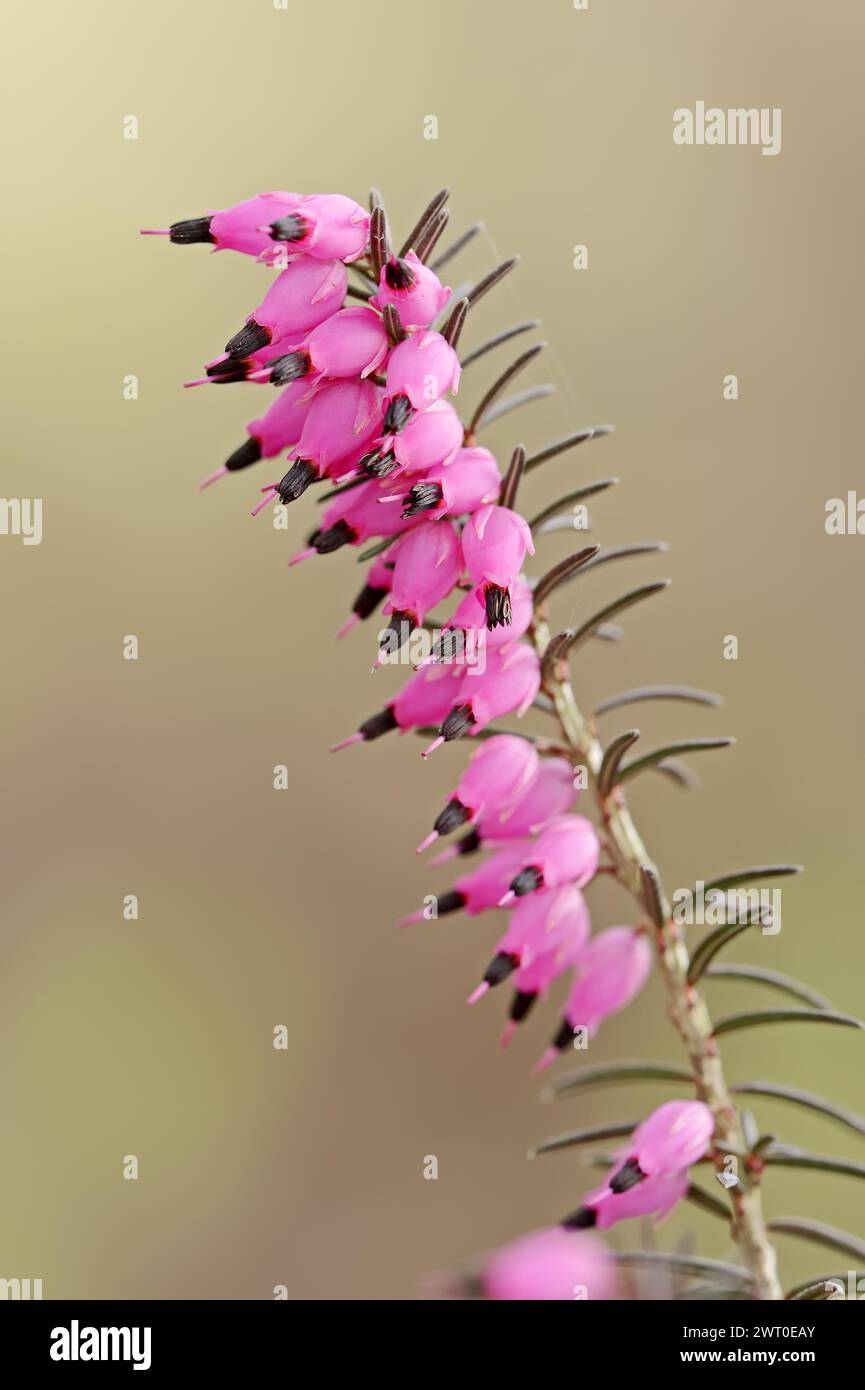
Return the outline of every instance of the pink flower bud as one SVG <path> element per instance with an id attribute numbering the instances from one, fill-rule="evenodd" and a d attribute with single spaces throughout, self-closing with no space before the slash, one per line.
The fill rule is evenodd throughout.
<path id="1" fill-rule="evenodd" d="M 257 257 L 272 244 L 269 234 L 261 229 L 262 224 L 285 215 L 302 204 L 303 200 L 300 195 L 288 192 L 272 192 L 255 196 L 223 210 L 209 213 L 201 217 L 177 222 L 165 231 L 141 233 L 149 235 L 168 235 L 175 244 L 210 243 L 216 250 L 229 249 Z"/>
<path id="2" fill-rule="evenodd" d="M 501 487 L 501 479 L 497 462 L 492 454 L 485 448 L 460 448 L 451 463 L 438 465 L 428 470 L 419 478 L 413 477 L 406 493 L 401 497 L 404 514 L 408 516 L 423 512 L 432 519 L 472 512 L 497 498 Z"/>
<path id="3" fill-rule="evenodd" d="M 442 718 L 442 712 L 449 707 L 453 697 L 453 688 L 462 675 L 456 667 L 429 667 L 414 673 L 398 693 L 385 705 L 384 709 L 362 723 L 357 732 L 333 746 L 331 751 L 337 751 L 354 743 L 373 740 L 393 729 L 403 732 L 437 722 Z"/>
<path id="4" fill-rule="evenodd" d="M 262 218 L 267 249 L 265 258 L 272 259 L 283 248 L 283 254 L 302 253 L 317 260 L 335 260 L 351 264 L 363 255 L 368 243 L 369 214 L 351 198 L 340 194 L 315 194 L 305 196 L 292 208 L 271 218 Z"/>
<path id="5" fill-rule="evenodd" d="M 364 451 L 379 431 L 381 421 L 380 390 L 369 380 L 347 379 L 325 383 L 316 393 L 306 418 L 300 438 L 292 450 L 293 465 L 275 489 L 283 504 L 296 500 L 314 480 L 349 467 Z"/>
<path id="6" fill-rule="evenodd" d="M 437 401 L 448 392 L 457 393 L 461 371 L 458 357 L 453 349 L 438 332 L 422 329 L 410 335 L 394 348 L 388 361 L 385 392 L 385 432 L 397 433 L 406 425 L 415 411 L 420 411 Z"/>
<path id="7" fill-rule="evenodd" d="M 406 473 L 416 473 L 451 464 L 463 444 L 464 433 L 462 423 L 453 407 L 449 403 L 440 400 L 417 414 L 405 428 L 392 440 L 391 449 L 396 465 Z"/>
<path id="8" fill-rule="evenodd" d="M 505 906 L 515 898 L 530 894 L 544 887 L 551 888 L 570 882 L 582 887 L 592 878 L 597 870 L 600 854 L 600 845 L 597 834 L 591 822 L 584 817 L 576 815 L 566 815 L 558 818 L 545 828 L 526 854 L 523 868 L 515 877 L 501 905 Z"/>
<path id="9" fill-rule="evenodd" d="M 554 1229 L 532 1232 L 496 1251 L 488 1258 L 480 1274 L 480 1283 L 486 1298 L 499 1301 L 532 1301 L 545 1300 L 570 1301 L 586 1299 L 592 1302 L 617 1299 L 618 1292 L 615 1266 L 603 1244 L 588 1235 Z"/>
<path id="10" fill-rule="evenodd" d="M 449 834 L 461 825 L 472 823 L 494 807 L 506 808 L 514 804 L 539 774 L 540 759 L 532 743 L 515 735 L 496 735 L 480 744 L 472 754 L 465 770 L 447 804 L 435 822 L 434 829 L 419 848 L 420 852 L 441 835 Z M 460 668 L 448 667 L 452 671 Z"/>
<path id="11" fill-rule="evenodd" d="M 417 526 L 400 544 L 396 554 L 391 596 L 383 611 L 391 616 L 390 631 L 395 634 L 397 647 L 407 634 L 406 629 L 415 627 L 422 623 L 427 613 L 449 595 L 461 575 L 462 557 L 459 534 L 449 522 Z"/>
<path id="12" fill-rule="evenodd" d="M 526 902 L 521 902 L 512 913 L 507 931 L 497 943 L 496 952 L 485 973 L 482 982 L 469 998 L 469 1003 L 477 1002 L 488 990 L 506 979 L 516 970 L 537 966 L 536 970 L 525 978 L 539 989 L 544 988 L 574 961 L 585 941 L 589 930 L 588 914 L 580 891 L 570 885 L 560 889 L 549 889 Z"/>
<path id="13" fill-rule="evenodd" d="M 302 256 L 287 266 L 272 283 L 262 302 L 249 318 L 243 328 L 228 341 L 225 351 L 231 356 L 243 358 L 276 339 L 306 333 L 317 326 L 342 306 L 347 284 L 346 268 L 338 261 L 321 262 Z"/>
<path id="14" fill-rule="evenodd" d="M 422 263 L 412 250 L 404 258 L 391 257 L 382 268 L 378 293 L 370 299 L 371 305 L 381 311 L 391 304 L 398 314 L 402 327 L 408 331 L 427 327 L 449 301 L 450 289 L 443 287 L 434 272 Z"/>
<path id="15" fill-rule="evenodd" d="M 497 506 L 486 506 L 472 516 L 464 531 L 464 555 L 469 574 L 485 607 L 487 626 L 491 629 L 500 624 L 508 625 L 511 621 L 511 601 L 510 590 L 521 570 L 526 553 L 535 554 L 529 525 L 520 514 L 510 509 Z"/>

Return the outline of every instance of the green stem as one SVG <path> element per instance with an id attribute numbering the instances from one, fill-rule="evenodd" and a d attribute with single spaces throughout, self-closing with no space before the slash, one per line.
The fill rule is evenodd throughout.
<path id="1" fill-rule="evenodd" d="M 726 1156 L 747 1151 L 739 1118 L 729 1091 L 707 1004 L 699 990 L 687 982 L 690 958 L 680 925 L 674 921 L 658 874 L 659 904 L 662 924 L 654 930 L 659 967 L 667 993 L 669 1014 L 690 1060 L 698 1096 L 713 1110 L 715 1125 L 712 1157 L 717 1171 L 722 1170 Z M 566 662 L 559 662 L 546 679 L 545 688 L 552 701 L 565 739 L 577 762 L 584 765 L 597 803 L 603 837 L 620 881 L 652 921 L 655 905 L 647 901 L 642 868 L 657 872 L 631 815 L 623 789 L 615 788 L 605 797 L 597 787 L 604 749 L 577 701 Z M 727 1191 L 731 1206 L 731 1234 L 752 1277 L 755 1296 L 764 1301 L 784 1298 L 777 1271 L 776 1253 L 768 1235 L 762 1205 L 757 1164 L 752 1171 L 741 1173 L 739 1181 Z M 545 617 L 538 615 L 531 635 L 539 656 L 543 657 L 551 636 Z"/>

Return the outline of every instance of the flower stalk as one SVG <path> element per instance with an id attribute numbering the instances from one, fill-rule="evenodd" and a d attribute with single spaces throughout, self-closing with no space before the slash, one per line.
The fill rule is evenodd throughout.
<path id="1" fill-rule="evenodd" d="M 689 1058 L 698 1098 L 711 1109 L 715 1122 L 711 1154 L 718 1172 L 729 1154 L 745 1156 L 745 1176 L 727 1191 L 731 1204 L 731 1234 L 752 1277 L 755 1297 L 762 1300 L 779 1300 L 784 1297 L 778 1277 L 776 1255 L 767 1230 L 760 1192 L 761 1161 L 749 1160 L 737 1112 L 729 1093 L 707 1003 L 698 988 L 688 982 L 690 956 L 681 926 L 674 921 L 659 875 L 633 819 L 621 787 L 603 795 L 598 782 L 604 756 L 602 745 L 576 699 L 566 659 L 554 657 L 544 672 L 543 687 L 552 701 L 565 743 L 576 763 L 586 766 L 589 783 L 596 798 L 603 841 L 613 865 L 615 876 L 653 923 L 659 968 L 667 993 L 669 1014 Z M 551 632 L 543 605 L 533 623 L 532 638 L 541 661 L 550 648 Z"/>

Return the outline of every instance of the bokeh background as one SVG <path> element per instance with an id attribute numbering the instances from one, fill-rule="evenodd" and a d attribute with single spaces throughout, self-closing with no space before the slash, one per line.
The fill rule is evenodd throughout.
<path id="1" fill-rule="evenodd" d="M 136 232 L 268 189 L 383 191 L 398 234 L 439 186 L 451 185 L 453 233 L 482 217 L 488 230 L 451 270 L 454 285 L 518 251 L 522 267 L 473 315 L 465 345 L 518 318 L 538 316 L 554 349 L 528 380 L 557 382 L 557 396 L 498 422 L 484 441 L 504 454 L 520 439 L 532 449 L 574 427 L 613 419 L 618 432 L 545 466 L 524 490 L 527 506 L 598 476 L 622 479 L 591 512 L 602 543 L 667 538 L 670 554 L 603 570 L 558 598 L 562 626 L 643 577 L 672 576 L 671 592 L 627 617 L 621 645 L 594 643 L 574 673 L 585 704 L 631 684 L 678 680 L 722 691 L 723 711 L 642 705 L 635 715 L 647 746 L 677 734 L 735 733 L 736 749 L 702 759 L 698 792 L 643 777 L 632 802 L 671 888 L 745 864 L 792 858 L 808 872 L 784 889 L 782 934 L 751 938 L 728 953 L 803 976 L 845 1010 L 862 1009 L 862 538 L 826 536 L 825 500 L 861 486 L 861 51 L 864 17 L 851 3 L 798 0 L 595 0 L 581 13 L 567 0 L 273 5 L 272 0 L 91 0 L 75 7 L 50 0 L 9 17 L 4 92 L 7 163 L 4 495 L 44 498 L 42 546 L 2 536 L 4 743 L 0 1276 L 42 1277 L 46 1297 L 270 1298 L 277 1283 L 293 1298 L 418 1298 L 426 1277 L 570 1210 L 593 1179 L 572 1153 L 526 1162 L 529 1143 L 575 1124 L 636 1118 L 665 1095 L 645 1085 L 545 1107 L 527 1070 L 555 1025 L 555 1007 L 539 1008 L 508 1055 L 495 1051 L 505 999 L 463 1004 L 488 957 L 498 923 L 454 918 L 397 935 L 391 923 L 437 886 L 411 852 L 464 766 L 459 746 L 422 765 L 417 739 L 393 737 L 330 759 L 326 747 L 380 705 L 399 677 L 369 674 L 374 633 L 331 641 L 361 581 L 355 555 L 345 552 L 288 573 L 284 560 L 311 527 L 312 499 L 291 510 L 288 534 L 247 515 L 267 465 L 199 495 L 195 483 L 243 440 L 243 425 L 272 398 L 252 387 L 181 391 L 261 298 L 268 273 L 246 260 L 139 238 Z M 855 1032 L 788 1026 L 733 1035 L 725 1045 L 729 1074 L 795 1082 L 852 1105 L 862 1102 L 862 1044 Z M 783 108 L 783 153 L 673 146 L 672 111 L 696 102 Z M 769 1214 L 814 1216 L 862 1232 L 863 1192 L 852 1179 L 777 1172 L 765 1186 Z M 633 1008 L 604 1028 L 588 1059 L 641 1055 L 680 1060 L 656 981 Z M 767 1102 L 755 1107 L 762 1128 L 819 1151 L 862 1156 L 854 1136 L 818 1118 Z M 657 1233 L 661 1244 L 730 1256 L 721 1224 L 688 1208 Z M 848 1262 L 785 1237 L 779 1247 L 787 1283 Z M 506 347 L 465 372 L 462 400 L 471 406 L 509 359 Z M 781 998 L 719 982 L 708 986 L 717 1014 Z M 629 919 L 627 902 L 606 886 L 590 890 L 597 924 Z M 541 542 L 543 568 L 574 546 L 561 534 Z M 140 920 L 123 921 L 122 898 L 140 896 Z M 589 246 L 589 270 L 571 269 L 574 244 Z M 290 790 L 272 790 L 277 763 L 290 767 Z M 124 635 L 138 635 L 140 660 L 122 659 Z M 604 720 L 611 735 L 635 720 L 625 710 Z M 740 400 L 722 398 L 726 373 L 739 376 Z M 722 659 L 725 635 L 739 637 L 739 660 Z M 424 1155 L 438 1156 L 439 1180 L 423 1179 Z M 288 1051 L 272 1049 L 275 1025 L 288 1026 Z M 140 1161 L 138 1182 L 121 1177 L 127 1154 Z M 122 398 L 128 373 L 139 377 L 139 399 Z M 125 116 L 138 117 L 139 139 L 123 139 Z"/>

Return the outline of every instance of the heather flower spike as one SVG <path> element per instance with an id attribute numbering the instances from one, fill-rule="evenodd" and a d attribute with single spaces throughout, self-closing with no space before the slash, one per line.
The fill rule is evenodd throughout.
<path id="1" fill-rule="evenodd" d="M 518 494 L 538 467 L 610 432 L 608 426 L 584 426 L 533 450 L 516 445 L 503 479 L 494 456 L 474 443 L 475 430 L 549 390 L 538 386 L 500 400 L 502 391 L 537 354 L 532 346 L 502 373 L 468 416 L 445 398 L 460 390 L 460 334 L 479 302 L 517 265 L 511 257 L 452 299 L 437 272 L 472 239 L 476 226 L 427 264 L 446 223 L 446 189 L 435 195 L 396 254 L 381 196 L 372 190 L 369 212 L 342 194 L 262 193 L 224 210 L 174 224 L 161 234 L 180 244 L 198 242 L 254 257 L 276 273 L 259 305 L 205 372 L 209 382 L 270 382 L 281 389 L 269 409 L 247 426 L 247 439 L 204 484 L 263 459 L 285 455 L 259 506 L 299 499 L 314 480 L 336 481 L 300 559 L 361 545 L 371 565 L 339 636 L 384 606 L 394 641 L 442 605 L 441 629 L 413 674 L 337 749 L 397 732 L 438 733 L 424 753 L 462 738 L 476 739 L 462 774 L 418 852 L 457 829 L 464 833 L 434 863 L 492 850 L 410 920 L 463 911 L 485 932 L 483 914 L 509 908 L 508 922 L 471 1002 L 510 977 L 516 988 L 501 1046 L 560 975 L 570 975 L 559 1029 L 534 1070 L 549 1067 L 579 1032 L 590 1037 L 639 994 L 657 954 L 669 1012 L 684 1048 L 693 1095 L 661 1106 L 636 1128 L 601 1186 L 556 1230 L 536 1232 L 492 1254 L 480 1268 L 473 1289 L 490 1299 L 571 1298 L 577 1285 L 594 1298 L 618 1296 L 614 1267 L 598 1240 L 581 1232 L 643 1215 L 663 1216 L 688 1192 L 690 1167 L 705 1156 L 743 1155 L 742 1177 L 730 1194 L 730 1228 L 748 1296 L 775 1301 L 785 1296 L 760 1192 L 773 1168 L 773 1144 L 757 1140 L 725 1078 L 720 1045 L 725 1032 L 775 1020 L 770 1009 L 712 1022 L 703 976 L 724 942 L 711 934 L 695 945 L 673 919 L 671 903 L 627 802 L 631 783 L 653 769 L 675 772 L 672 759 L 730 741 L 689 739 L 635 755 L 636 729 L 600 736 L 597 724 L 626 700 L 697 698 L 682 686 L 653 686 L 600 702 L 596 717 L 582 708 L 569 665 L 576 653 L 584 665 L 617 614 L 664 590 L 665 580 L 641 584 L 594 611 L 576 604 L 576 624 L 557 633 L 549 611 L 566 579 L 579 581 L 590 559 L 634 559 L 648 547 L 583 548 L 532 583 L 523 568 L 534 551 L 531 527 L 516 506 Z M 581 890 L 598 871 L 603 845 L 606 871 L 633 900 L 636 925 L 607 928 L 593 936 Z M 774 972 L 772 985 L 799 990 L 797 1008 L 776 1011 L 820 1024 L 857 1022 L 822 1005 L 802 1009 L 802 988 Z M 558 510 L 604 489 L 579 477 L 575 489 L 537 513 L 533 525 L 541 537 Z M 518 737 L 507 723 L 532 707 L 555 722 L 552 738 Z M 622 1077 L 620 1064 L 600 1062 L 577 1072 L 562 1089 Z M 463 365 L 538 324 L 532 319 L 495 334 L 463 356 Z M 797 871 L 794 864 L 743 870 L 726 880 L 737 885 Z M 651 1078 L 670 1069 L 647 1061 L 623 1066 Z M 839 1116 L 837 1106 L 797 1093 L 798 1103 Z M 358 262 L 350 301 L 345 264 Z M 641 1253 L 663 1264 L 664 1250 Z"/>

